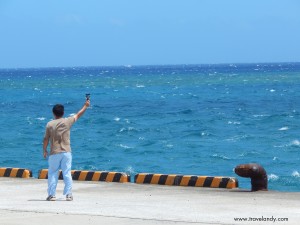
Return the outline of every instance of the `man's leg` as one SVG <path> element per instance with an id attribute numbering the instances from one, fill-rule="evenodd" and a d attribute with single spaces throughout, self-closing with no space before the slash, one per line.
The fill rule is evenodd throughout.
<path id="1" fill-rule="evenodd" d="M 72 179 L 71 172 L 72 158 L 72 154 L 69 152 L 65 153 L 62 153 L 63 155 L 61 166 L 62 171 L 65 185 L 64 190 L 64 195 L 71 195 L 72 193 Z"/>
<path id="2" fill-rule="evenodd" d="M 54 155 L 50 155 L 48 161 L 49 166 L 48 169 L 48 195 L 51 196 L 55 196 L 56 194 L 56 189 L 58 181 L 58 171 L 60 167 L 61 155 L 62 154 L 56 154 Z"/>

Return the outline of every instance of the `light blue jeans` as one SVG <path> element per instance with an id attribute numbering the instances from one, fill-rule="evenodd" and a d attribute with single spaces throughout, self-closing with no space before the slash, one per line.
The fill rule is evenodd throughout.
<path id="1" fill-rule="evenodd" d="M 72 178 L 71 173 L 72 155 L 69 151 L 65 153 L 61 153 L 52 155 L 49 156 L 48 163 L 49 164 L 48 171 L 48 195 L 55 196 L 56 194 L 56 189 L 58 181 L 58 173 L 59 169 L 61 169 L 63 174 L 64 182 L 65 185 L 63 194 L 65 195 L 72 194 Z"/>

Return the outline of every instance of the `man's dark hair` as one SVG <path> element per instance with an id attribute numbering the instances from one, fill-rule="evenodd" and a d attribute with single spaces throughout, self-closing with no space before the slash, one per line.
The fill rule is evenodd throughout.
<path id="1" fill-rule="evenodd" d="M 60 104 L 56 104 L 53 108 L 53 110 L 52 110 L 54 115 L 57 117 L 62 117 L 64 114 L 64 106 Z"/>

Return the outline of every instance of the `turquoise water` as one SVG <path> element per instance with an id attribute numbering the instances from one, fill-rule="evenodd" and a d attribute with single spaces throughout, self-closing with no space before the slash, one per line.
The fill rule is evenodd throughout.
<path id="1" fill-rule="evenodd" d="M 17 69 L 0 69 L 0 78 L 1 129 L 0 136 L 1 151 L 0 156 L 0 167 L 23 167 L 31 169 L 36 177 L 39 169 L 47 168 L 47 161 L 42 158 L 42 140 L 46 123 L 52 119 L 52 106 L 57 103 L 64 103 L 67 116 L 77 112 L 84 103 L 86 93 L 91 93 L 91 106 L 83 117 L 73 126 L 71 137 L 73 153 L 73 169 L 86 170 L 102 170 L 124 172 L 134 175 L 141 172 L 195 175 L 230 176 L 238 177 L 233 170 L 236 165 L 253 162 L 261 164 L 269 175 L 269 189 L 283 191 L 300 191 L 300 63 L 285 63 L 280 64 L 183 65 L 173 66 L 141 66 Z M 239 178 L 241 188 L 250 188 L 250 180 L 246 178 Z"/>

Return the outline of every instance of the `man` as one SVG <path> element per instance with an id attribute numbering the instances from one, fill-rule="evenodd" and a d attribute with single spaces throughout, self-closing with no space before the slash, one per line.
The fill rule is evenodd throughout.
<path id="1" fill-rule="evenodd" d="M 72 190 L 72 181 L 71 170 L 72 158 L 70 142 L 70 129 L 75 122 L 83 115 L 86 110 L 90 105 L 90 101 L 88 97 L 83 107 L 73 116 L 67 118 L 63 118 L 64 112 L 64 106 L 60 104 L 54 105 L 53 110 L 54 120 L 47 123 L 46 130 L 43 142 L 43 154 L 46 159 L 48 155 L 47 147 L 50 140 L 50 155 L 48 159 L 49 168 L 48 169 L 48 196 L 46 200 L 51 201 L 56 201 L 56 189 L 58 181 L 58 172 L 61 168 L 63 176 L 65 185 L 63 194 L 66 195 L 66 201 L 73 201 Z"/>

